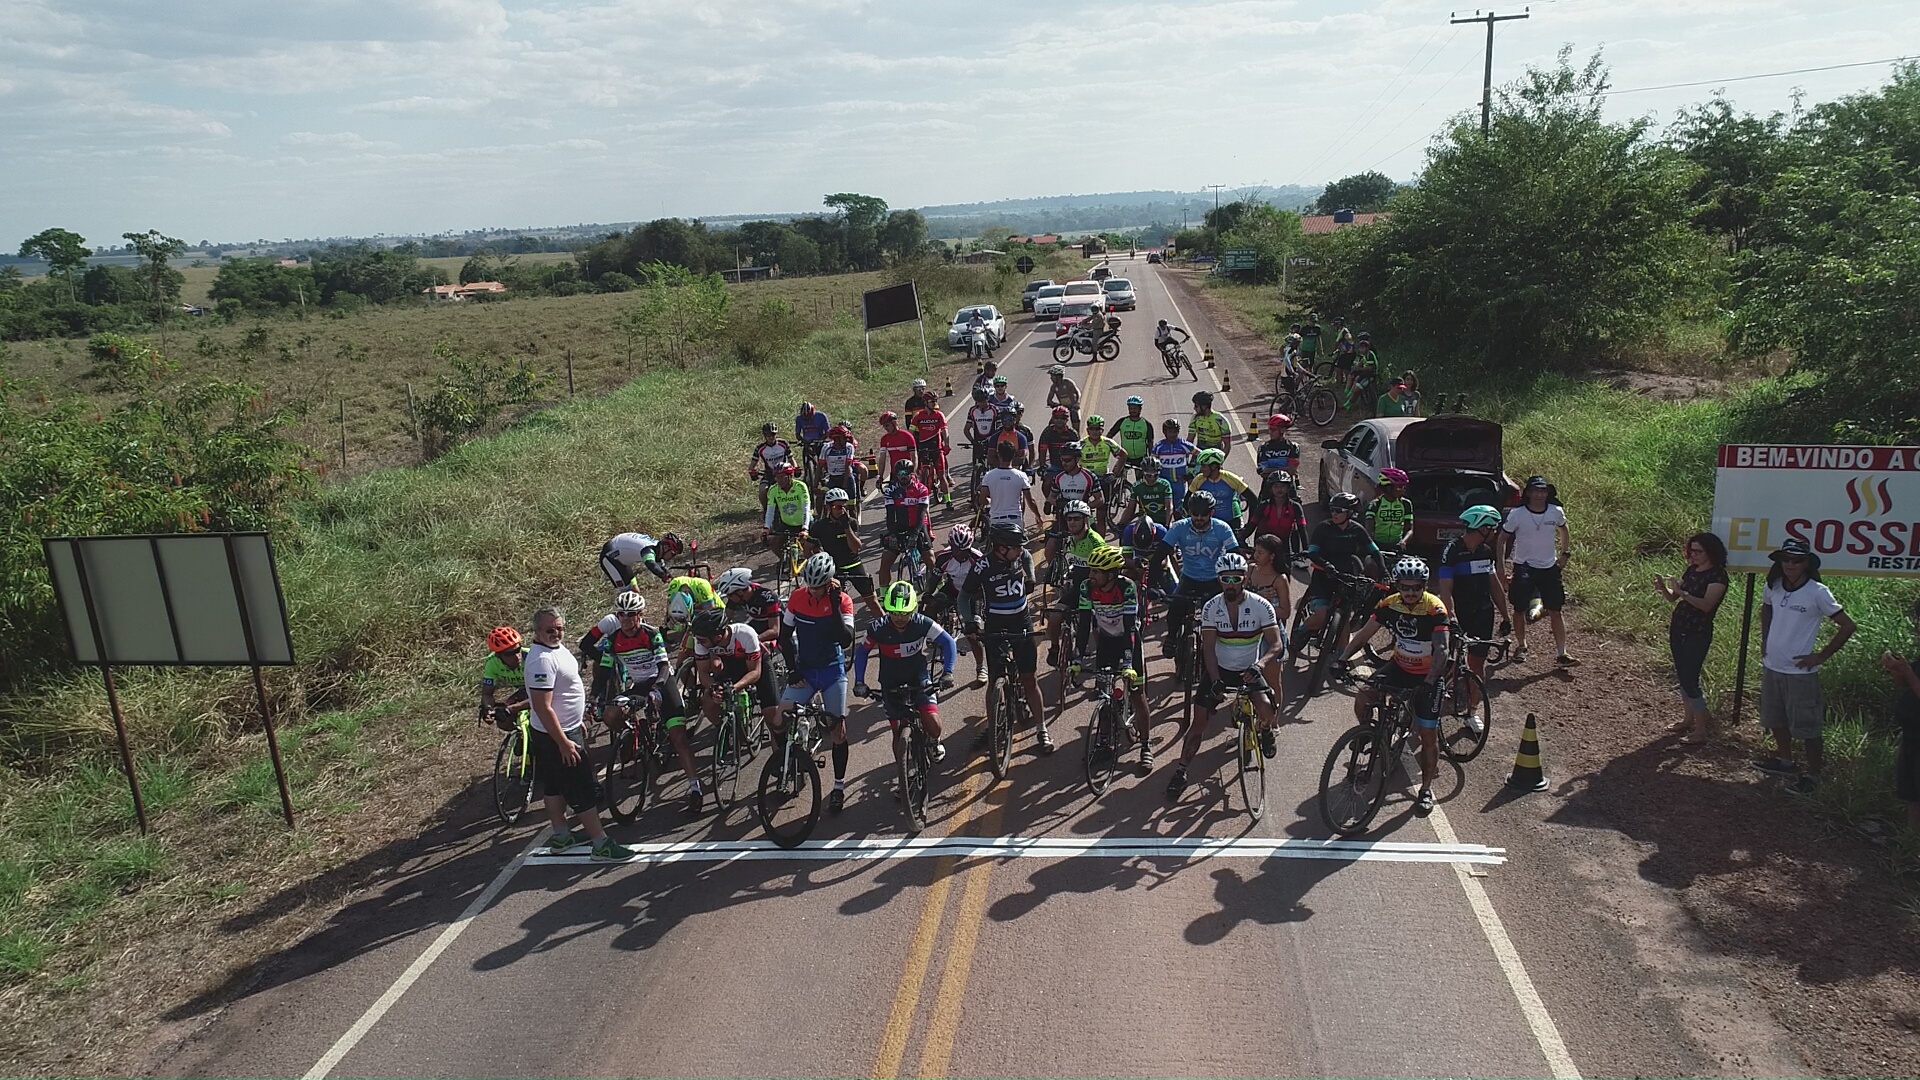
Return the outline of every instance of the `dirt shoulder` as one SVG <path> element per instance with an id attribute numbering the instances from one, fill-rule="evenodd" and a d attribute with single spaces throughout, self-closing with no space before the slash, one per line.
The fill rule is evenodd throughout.
<path id="1" fill-rule="evenodd" d="M 1874 838 L 1818 817 L 1748 766 L 1756 740 L 1750 695 L 1746 723 L 1697 750 L 1682 747 L 1666 727 L 1680 716 L 1663 645 L 1584 634 L 1579 628 L 1577 560 L 1570 576 L 1570 648 L 1583 662 L 1568 672 L 1536 659 L 1495 669 L 1493 734 L 1483 757 L 1435 789 L 1461 838 L 1507 847 L 1510 861 L 1488 878 L 1487 889 L 1574 1055 L 1587 1075 L 1920 1075 L 1920 938 L 1907 900 Z M 1272 376 L 1272 351 L 1238 316 L 1183 275 L 1170 273 L 1183 303 L 1203 313 L 1216 330 L 1218 355 L 1253 389 Z M 1550 790 L 1516 795 L 1502 785 L 1528 713 L 1538 716 Z M 1680 402 L 1712 390 L 1693 381 L 1688 386 L 1632 387 Z M 1321 432 L 1308 431 L 1303 475 L 1315 471 Z M 1737 643 L 1737 613 L 1722 618 L 1720 649 Z M 1682 1045 L 1664 1046 L 1649 1034 L 1682 1032 Z M 1235 397 L 1237 412 L 1257 411 L 1260 398 Z"/>

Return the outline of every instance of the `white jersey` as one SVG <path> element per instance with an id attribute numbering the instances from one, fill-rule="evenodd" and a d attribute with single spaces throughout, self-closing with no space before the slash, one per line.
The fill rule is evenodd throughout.
<path id="1" fill-rule="evenodd" d="M 990 498 L 989 518 L 991 522 L 1020 521 L 1024 517 L 1023 496 L 1032 488 L 1032 481 L 1023 470 L 996 468 L 987 472 L 981 479 L 981 484 L 988 490 Z"/>
<path id="2" fill-rule="evenodd" d="M 1223 670 L 1244 671 L 1254 666 L 1259 658 L 1264 631 L 1279 625 L 1272 603 L 1253 591 L 1245 591 L 1236 609 L 1230 612 L 1224 593 L 1217 594 L 1204 605 L 1199 617 L 1199 627 L 1216 631 L 1215 656 L 1218 667 Z"/>
<path id="3" fill-rule="evenodd" d="M 586 695 L 577 660 L 564 646 L 550 647 L 536 642 L 529 649 L 523 668 L 526 689 L 530 692 L 550 691 L 553 709 L 563 731 L 570 732 L 583 726 L 586 709 Z M 530 711 L 530 722 L 535 729 L 547 732 L 538 709 Z"/>

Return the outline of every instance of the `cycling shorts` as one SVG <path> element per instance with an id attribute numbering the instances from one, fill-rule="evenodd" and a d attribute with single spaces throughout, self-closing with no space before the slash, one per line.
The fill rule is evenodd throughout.
<path id="1" fill-rule="evenodd" d="M 830 668 L 801 671 L 801 682 L 787 685 L 780 700 L 787 705 L 804 704 L 813 700 L 816 695 L 820 696 L 823 710 L 831 716 L 843 719 L 847 716 L 849 687 L 844 667 L 835 666 Z"/>
<path id="2" fill-rule="evenodd" d="M 1024 675 L 1037 673 L 1038 663 L 1037 643 L 1025 618 L 1021 616 L 1018 625 L 995 625 L 993 620 L 989 620 L 985 628 L 987 635 L 1002 631 L 1019 634 L 1013 641 L 1002 643 L 989 640 L 984 642 L 989 662 L 990 675 L 1004 674 L 1001 650 L 1010 644 L 1011 657 L 1016 673 Z"/>
<path id="3" fill-rule="evenodd" d="M 1390 660 L 1370 681 L 1370 685 L 1378 688 L 1415 691 L 1413 699 L 1417 727 L 1422 730 L 1438 730 L 1440 726 L 1440 686 L 1428 686 L 1425 675 L 1410 672 Z"/>
<path id="4" fill-rule="evenodd" d="M 1467 636 L 1488 640 L 1493 634 L 1495 619 L 1494 608 L 1490 605 L 1483 608 L 1463 610 L 1456 613 L 1456 618 L 1463 633 Z M 1468 653 L 1477 658 L 1484 658 L 1489 654 L 1490 646 L 1482 644 L 1468 646 Z"/>
<path id="5" fill-rule="evenodd" d="M 1130 637 L 1105 635 L 1095 631 L 1092 635 L 1094 650 L 1092 668 L 1126 667 L 1140 674 L 1145 671 L 1143 653 L 1138 635 Z"/>
<path id="6" fill-rule="evenodd" d="M 1246 687 L 1258 698 L 1271 701 L 1273 694 L 1262 673 L 1257 667 L 1241 670 L 1220 668 L 1218 681 L 1213 680 L 1203 665 L 1201 669 L 1201 679 L 1200 698 L 1212 703 L 1221 691 Z"/>

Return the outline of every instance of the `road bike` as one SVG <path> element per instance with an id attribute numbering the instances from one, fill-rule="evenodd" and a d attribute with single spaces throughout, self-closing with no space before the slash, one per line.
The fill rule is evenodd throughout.
<path id="1" fill-rule="evenodd" d="M 764 721 L 747 690 L 739 690 L 726 693 L 721 717 L 713 729 L 713 743 L 707 767 L 708 787 L 714 794 L 719 816 L 723 821 L 728 810 L 738 798 L 740 780 L 747 766 L 768 737 Z M 769 677 L 763 669 L 762 677 Z"/>
<path id="2" fill-rule="evenodd" d="M 1186 354 L 1181 343 L 1171 341 L 1160 347 L 1163 364 L 1168 371 L 1170 376 L 1176 378 L 1183 368 L 1197 382 L 1198 377 L 1190 358 Z"/>
<path id="3" fill-rule="evenodd" d="M 942 678 L 919 687 L 905 685 L 885 687 L 880 691 L 884 711 L 892 729 L 899 799 L 906 814 L 909 833 L 919 833 L 927 824 L 926 809 L 935 770 L 934 744 L 924 731 L 918 705 L 919 698 L 926 693 L 937 693 L 952 686 L 952 678 Z M 857 696 L 868 696 L 862 685 L 855 690 Z"/>
<path id="4" fill-rule="evenodd" d="M 810 837 L 821 815 L 822 789 L 819 762 L 815 759 L 830 728 L 825 712 L 812 703 L 785 706 L 786 720 L 778 742 L 763 767 L 758 786 L 757 809 L 761 824 L 775 844 L 784 849 L 795 849 Z"/>
<path id="5" fill-rule="evenodd" d="M 1023 639 L 1040 636 L 1035 630 L 986 632 L 981 637 L 988 657 L 989 680 L 986 697 L 986 718 L 990 767 L 996 780 L 1005 780 L 1010 770 L 1013 733 L 1024 704 L 1029 706 L 1025 711 L 1038 723 L 1041 715 L 1039 703 L 1026 703 L 1014 656 L 1014 645 Z"/>
<path id="6" fill-rule="evenodd" d="M 619 722 L 609 725 L 611 746 L 605 768 L 603 786 L 606 808 L 615 822 L 623 824 L 633 822 L 656 798 L 656 786 L 674 763 L 674 753 L 671 741 L 662 727 L 657 689 L 651 689 L 637 698 L 631 691 L 613 697 L 611 714 Z"/>
<path id="7" fill-rule="evenodd" d="M 536 761 L 532 754 L 530 711 L 520 707 L 503 737 L 496 754 L 492 778 L 492 793 L 496 812 L 503 825 L 512 826 L 519 822 L 533 804 L 536 785 Z M 504 708 L 498 708 L 495 715 L 505 712 Z"/>
<path id="8" fill-rule="evenodd" d="M 895 564 L 894 571 L 895 579 L 911 582 L 917 595 L 925 596 L 929 588 L 932 574 L 927 550 L 930 540 L 927 530 L 923 527 L 902 538 L 901 550 Z"/>
<path id="9" fill-rule="evenodd" d="M 790 593 L 800 577 L 807 555 L 796 531 L 785 531 L 785 541 L 781 556 L 775 562 L 775 591 L 783 597 Z"/>
<path id="10" fill-rule="evenodd" d="M 1331 831 L 1344 836 L 1365 832 L 1383 804 L 1388 786 L 1415 734 L 1414 694 L 1431 690 L 1425 687 L 1379 687 L 1383 696 L 1370 712 L 1368 720 L 1348 730 L 1336 741 L 1322 768 L 1317 803 L 1322 820 Z"/>
<path id="11" fill-rule="evenodd" d="M 1083 746 L 1083 769 L 1090 790 L 1095 797 L 1103 794 L 1120 771 L 1125 754 L 1131 750 L 1135 736 L 1136 719 L 1132 711 L 1131 677 L 1138 677 L 1129 669 L 1112 666 L 1092 668 L 1093 687 L 1085 696 L 1098 704 L 1087 722 Z M 1077 663 L 1069 672 L 1076 683 L 1082 673 Z"/>
<path id="12" fill-rule="evenodd" d="M 812 499 L 817 507 L 823 495 L 823 469 L 820 452 L 824 442 L 807 440 L 802 442 L 802 480 L 806 484 Z"/>

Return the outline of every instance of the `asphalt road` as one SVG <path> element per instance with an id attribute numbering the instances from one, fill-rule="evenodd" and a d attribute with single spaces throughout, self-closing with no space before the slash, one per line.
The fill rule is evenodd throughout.
<path id="1" fill-rule="evenodd" d="M 303 946 L 305 958 L 222 1014 L 159 1067 L 180 1075 L 606 1076 L 625 1075 L 1578 1076 L 1528 969 L 1529 947 L 1510 940 L 1483 883 L 1513 871 L 1482 837 L 1455 834 L 1445 809 L 1468 779 L 1443 764 L 1439 814 L 1416 821 L 1405 790 L 1389 801 L 1363 845 L 1328 845 L 1313 802 L 1321 760 L 1352 718 L 1345 694 L 1322 695 L 1281 732 L 1263 821 L 1250 821 L 1231 782 L 1228 737 L 1216 734 L 1191 771 L 1195 782 L 1176 805 L 1164 797 L 1181 701 L 1154 632 L 1147 649 L 1159 768 L 1091 798 L 1081 776 L 1079 730 L 1088 708 L 1070 708 L 1054 728 L 1061 752 L 1042 758 L 1023 737 L 1010 778 L 1000 785 L 964 747 L 984 709 L 980 689 L 966 686 L 942 703 L 952 750 L 921 842 L 905 844 L 884 723 L 872 705 L 856 709 L 851 797 L 844 813 L 824 820 L 804 858 L 759 849 L 758 830 L 745 806 L 690 822 L 671 798 L 616 834 L 625 842 L 660 845 L 649 859 L 615 868 L 520 854 L 539 828 L 506 833 L 452 884 L 424 881 L 408 931 Z M 1193 329 L 1195 362 L 1214 331 L 1143 262 L 1117 260 L 1139 293 L 1117 362 L 1073 365 L 1090 410 L 1115 419 L 1130 393 L 1146 398 L 1149 418 L 1188 417 L 1193 389 L 1216 386 L 1214 371 L 1168 379 L 1149 342 L 1161 316 Z M 1021 317 L 1001 358 L 1016 394 L 1042 413 L 1052 329 Z M 1467 769 L 1503 775 L 1512 759 L 1505 737 Z M 1223 408 L 1244 425 L 1256 393 L 1252 379 Z M 1252 475 L 1250 453 L 1237 445 L 1228 466 Z"/>

